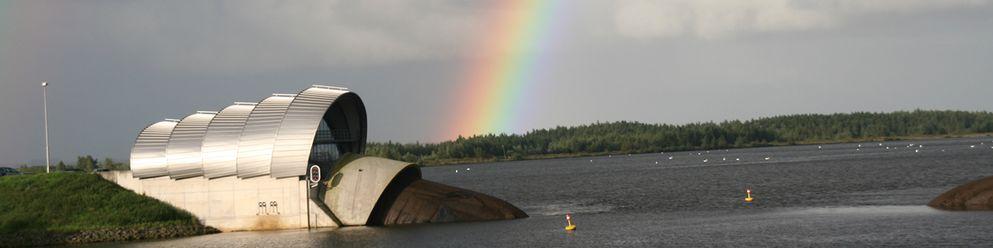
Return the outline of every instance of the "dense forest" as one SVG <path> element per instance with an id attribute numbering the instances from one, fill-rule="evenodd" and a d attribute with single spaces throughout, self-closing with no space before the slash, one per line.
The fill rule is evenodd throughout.
<path id="1" fill-rule="evenodd" d="M 455 140 L 428 144 L 404 144 L 389 142 L 368 144 L 367 154 L 428 165 L 591 155 L 731 148 L 797 144 L 848 142 L 866 140 L 882 140 L 924 136 L 951 136 L 993 132 L 993 113 L 987 112 L 945 111 L 931 111 L 917 110 L 912 112 L 873 113 L 863 112 L 844 114 L 805 114 L 780 116 L 743 121 L 708 122 L 679 125 L 653 124 L 626 121 L 601 123 L 571 127 L 560 127 L 534 130 L 523 134 L 493 134 L 469 137 L 460 137 Z"/>

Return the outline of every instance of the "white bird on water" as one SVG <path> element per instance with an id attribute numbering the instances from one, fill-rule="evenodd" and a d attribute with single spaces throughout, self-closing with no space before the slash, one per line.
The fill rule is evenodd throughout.
<path id="1" fill-rule="evenodd" d="M 740 158 L 736 158 L 735 161 L 740 161 Z"/>
<path id="2" fill-rule="evenodd" d="M 770 158 L 772 157 L 766 157 L 763 159 L 768 160 L 772 159 Z"/>
<path id="3" fill-rule="evenodd" d="M 971 145 L 970 148 L 975 148 L 975 145 Z"/>
<path id="4" fill-rule="evenodd" d="M 466 171 L 470 171 L 472 169 L 470 168 L 466 168 Z"/>
<path id="5" fill-rule="evenodd" d="M 819 144 L 818 149 L 822 149 L 822 145 L 821 147 Z"/>
<path id="6" fill-rule="evenodd" d="M 708 159 L 704 159 L 703 162 L 706 163 L 708 162 Z"/>
<path id="7" fill-rule="evenodd" d="M 727 160 L 725 156 L 723 159 L 722 157 L 722 161 L 726 161 Z"/>
<path id="8" fill-rule="evenodd" d="M 919 153 L 919 150 L 917 149 L 915 149 L 915 153 Z"/>
<path id="9" fill-rule="evenodd" d="M 668 159 L 671 160 L 673 159 L 673 156 L 669 156 Z"/>
<path id="10" fill-rule="evenodd" d="M 457 169 L 456 168 L 455 173 L 459 173 L 459 170 Z"/>

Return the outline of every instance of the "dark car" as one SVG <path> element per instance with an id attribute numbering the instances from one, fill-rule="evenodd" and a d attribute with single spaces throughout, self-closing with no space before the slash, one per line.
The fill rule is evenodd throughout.
<path id="1" fill-rule="evenodd" d="M 0 176 L 18 175 L 22 174 L 17 170 L 9 167 L 0 167 Z"/>

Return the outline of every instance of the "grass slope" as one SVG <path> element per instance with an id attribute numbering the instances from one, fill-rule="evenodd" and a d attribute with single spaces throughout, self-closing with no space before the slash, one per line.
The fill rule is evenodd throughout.
<path id="1" fill-rule="evenodd" d="M 130 227 L 141 228 L 175 226 L 199 226 L 198 221 L 191 214 L 149 197 L 136 194 L 96 175 L 77 173 L 42 174 L 0 177 L 0 234 L 28 232 L 69 233 L 83 231 Z"/>

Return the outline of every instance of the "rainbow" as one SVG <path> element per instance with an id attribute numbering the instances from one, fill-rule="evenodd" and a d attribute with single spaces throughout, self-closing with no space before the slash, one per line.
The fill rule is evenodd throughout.
<path id="1" fill-rule="evenodd" d="M 495 2 L 500 6 L 494 6 L 494 15 L 487 19 L 487 25 L 483 28 L 485 35 L 473 50 L 479 52 L 477 60 L 470 63 L 456 89 L 453 115 L 449 120 L 439 136 L 443 139 L 450 139 L 460 135 L 468 136 L 499 133 L 510 133 L 521 130 L 522 119 L 528 116 L 526 103 L 532 99 L 527 96 L 534 93 L 527 87 L 535 84 L 543 64 L 541 56 L 554 32 L 554 21 L 560 18 L 555 14 L 559 8 L 559 0 L 503 0 Z"/>

